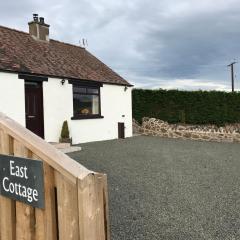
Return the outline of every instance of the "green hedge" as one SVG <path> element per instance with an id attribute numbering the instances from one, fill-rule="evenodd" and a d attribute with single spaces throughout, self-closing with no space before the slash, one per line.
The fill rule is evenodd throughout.
<path id="1" fill-rule="evenodd" d="M 240 93 L 231 93 L 216 91 L 189 91 L 167 90 L 155 90 L 133 89 L 133 117 L 141 123 L 142 117 L 152 117 L 167 121 L 170 123 L 180 123 L 178 122 L 193 124 L 213 124 L 222 125 L 226 123 L 233 123 L 240 122 Z"/>

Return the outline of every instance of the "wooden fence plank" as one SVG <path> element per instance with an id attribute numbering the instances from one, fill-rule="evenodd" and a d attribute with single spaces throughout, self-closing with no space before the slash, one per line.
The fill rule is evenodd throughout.
<path id="1" fill-rule="evenodd" d="M 104 194 L 104 189 L 103 187 L 104 183 L 102 178 L 100 174 L 96 174 L 95 177 L 96 184 L 95 182 L 96 188 L 96 202 L 98 217 L 96 224 L 96 230 L 97 234 L 100 238 L 99 239 L 105 240 L 106 238 L 105 226 L 105 222 L 104 201 L 105 201 Z"/>
<path id="2" fill-rule="evenodd" d="M 2 150 L 3 146 L 2 143 L 3 145 L 2 137 L 3 131 L 0 127 L 0 154 L 2 154 Z M 1 198 L 0 201 L 0 240 L 2 239 L 1 234 Z"/>
<path id="3" fill-rule="evenodd" d="M 34 238 L 34 229 L 36 227 L 32 224 L 35 222 L 34 217 L 34 208 L 21 202 L 16 201 L 16 239 L 19 240 L 33 240 Z M 15 140 L 14 141 L 14 155 L 18 157 L 28 157 L 29 155 L 28 151 L 22 144 Z"/>
<path id="4" fill-rule="evenodd" d="M 104 213 L 105 227 L 106 239 L 109 240 L 110 240 L 110 228 L 109 211 L 109 199 L 108 192 L 107 175 L 105 174 L 101 174 L 102 179 L 103 183 L 103 187 L 104 201 Z"/>
<path id="5" fill-rule="evenodd" d="M 54 180 L 54 171 L 52 167 L 45 163 L 43 163 L 44 169 L 44 177 L 45 199 L 45 209 L 35 209 L 36 227 L 36 237 L 35 235 L 36 240 L 56 240 L 57 238 L 57 228 L 56 217 L 55 194 L 54 189 L 55 185 Z M 38 159 L 40 158 L 35 155 L 33 155 L 33 159 Z"/>
<path id="6" fill-rule="evenodd" d="M 35 208 L 35 239 L 38 240 L 46 240 L 49 238 L 45 238 L 46 234 L 45 217 L 45 210 Z M 36 159 L 40 159 L 35 155 L 33 154 L 32 158 L 38 160 Z M 45 176 L 44 178 L 44 186 L 45 184 Z M 45 167 L 44 168 L 45 170 Z"/>
<path id="7" fill-rule="evenodd" d="M 0 222 L 1 236 L 1 240 L 15 240 L 16 234 L 16 230 L 15 209 L 15 201 L 12 200 L 8 198 L 1 196 L 0 197 L 0 217 L 1 221 Z M 8 136 L 1 128 L 0 135 L 0 143 L 1 141 L 0 148 L 0 153 L 3 154 L 11 154 L 11 151 L 12 147 L 10 146 L 11 142 L 9 134 Z"/>
<path id="8" fill-rule="evenodd" d="M 70 182 L 63 176 L 55 170 L 55 181 L 57 189 L 57 193 L 58 215 L 58 222 L 59 236 L 59 240 L 79 240 L 79 234 L 78 213 L 77 208 L 78 210 L 78 204 L 77 185 Z"/>

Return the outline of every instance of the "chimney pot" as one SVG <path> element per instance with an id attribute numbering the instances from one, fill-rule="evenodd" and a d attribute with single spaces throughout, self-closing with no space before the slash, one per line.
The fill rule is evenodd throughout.
<path id="1" fill-rule="evenodd" d="M 44 18 L 42 17 L 38 18 L 40 19 L 40 23 L 42 24 L 46 24 L 44 22 Z"/>
<path id="2" fill-rule="evenodd" d="M 34 22 L 38 22 L 38 14 L 33 14 L 33 18 Z"/>

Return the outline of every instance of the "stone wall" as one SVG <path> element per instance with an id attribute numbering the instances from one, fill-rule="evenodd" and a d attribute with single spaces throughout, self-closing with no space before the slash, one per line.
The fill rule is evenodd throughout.
<path id="1" fill-rule="evenodd" d="M 143 127 L 133 118 L 132 124 L 133 134 L 142 134 L 143 132 Z"/>
<path id="2" fill-rule="evenodd" d="M 134 133 L 139 133 L 145 135 L 159 136 L 163 137 L 174 138 L 188 139 L 197 140 L 207 141 L 228 142 L 240 142 L 240 124 L 228 124 L 223 127 L 219 127 L 215 125 L 198 125 L 170 124 L 161 120 L 153 118 L 143 118 L 142 125 L 141 125 L 133 119 L 133 129 Z"/>

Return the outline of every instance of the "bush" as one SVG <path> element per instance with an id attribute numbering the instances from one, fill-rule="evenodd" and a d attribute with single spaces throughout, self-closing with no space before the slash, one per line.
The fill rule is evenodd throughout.
<path id="1" fill-rule="evenodd" d="M 204 124 L 212 124 L 223 125 L 226 123 L 233 123 L 240 122 L 240 93 L 236 92 L 232 93 L 216 91 L 189 91 L 167 90 L 155 90 L 133 89 L 133 116 L 140 124 L 143 117 L 152 117 L 166 121 L 170 123 Z"/>
<path id="2" fill-rule="evenodd" d="M 69 139 L 69 133 L 68 122 L 66 121 L 64 121 L 62 126 L 61 135 L 61 139 Z"/>

